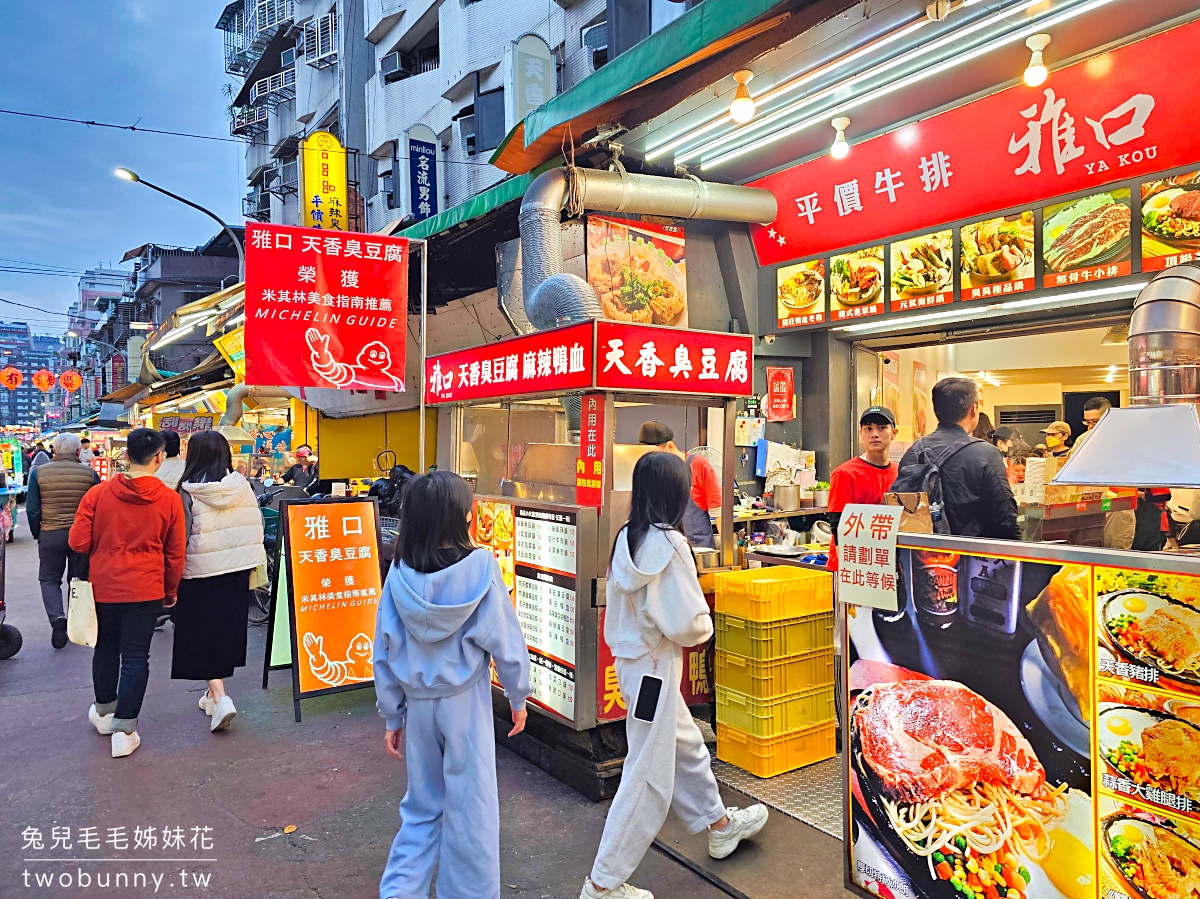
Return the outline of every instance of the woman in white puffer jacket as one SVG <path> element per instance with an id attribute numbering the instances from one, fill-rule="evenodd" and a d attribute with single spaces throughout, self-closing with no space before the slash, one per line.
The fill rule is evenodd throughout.
<path id="1" fill-rule="evenodd" d="M 198 705 L 211 718 L 210 731 L 226 729 L 236 715 L 236 708 L 225 690 L 224 680 L 246 664 L 248 606 L 250 601 L 249 575 L 266 561 L 261 513 L 249 481 L 233 469 L 229 442 L 217 431 L 197 433 L 189 439 L 186 464 L 179 488 L 183 502 L 188 535 L 186 560 L 177 604 L 171 612 L 175 624 L 172 679 L 207 680 L 208 689 Z"/>

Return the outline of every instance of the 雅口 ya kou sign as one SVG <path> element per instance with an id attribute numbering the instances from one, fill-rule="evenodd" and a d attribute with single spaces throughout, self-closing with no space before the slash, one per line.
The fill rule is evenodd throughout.
<path id="1" fill-rule="evenodd" d="M 408 240 L 371 234 L 333 233 L 317 229 L 246 223 L 246 302 L 245 347 L 247 384 L 399 391 L 405 390 L 404 378 L 408 279 Z"/>

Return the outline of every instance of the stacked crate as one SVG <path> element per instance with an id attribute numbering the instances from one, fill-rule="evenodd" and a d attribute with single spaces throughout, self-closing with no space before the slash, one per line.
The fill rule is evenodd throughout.
<path id="1" fill-rule="evenodd" d="M 835 756 L 836 748 L 836 714 L 834 675 L 832 576 L 829 572 L 782 566 L 723 573 L 716 576 L 715 617 L 716 641 L 715 686 L 717 701 L 717 757 L 759 777 L 769 777 Z"/>

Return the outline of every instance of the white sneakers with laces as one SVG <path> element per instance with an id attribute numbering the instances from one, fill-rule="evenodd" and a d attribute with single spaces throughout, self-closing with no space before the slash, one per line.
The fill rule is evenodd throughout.
<path id="1" fill-rule="evenodd" d="M 709 856 L 716 859 L 726 858 L 736 849 L 742 840 L 750 838 L 759 833 L 767 821 L 768 815 L 766 807 L 760 803 L 743 809 L 731 807 L 725 809 L 730 822 L 723 831 L 708 830 Z"/>
<path id="2" fill-rule="evenodd" d="M 586 880 L 579 899 L 653 899 L 653 894 L 649 891 L 634 887 L 627 883 L 623 883 L 619 887 L 612 889 L 603 889 L 593 884 L 590 879 Z"/>
<path id="3" fill-rule="evenodd" d="M 141 741 L 139 736 L 136 731 L 130 734 L 120 731 L 113 731 L 111 738 L 111 754 L 112 758 L 119 758 L 131 755 L 140 745 Z"/>
<path id="4" fill-rule="evenodd" d="M 217 702 L 206 692 L 201 695 L 198 705 L 200 710 L 204 712 L 207 716 L 211 717 L 215 706 Z"/>
<path id="5" fill-rule="evenodd" d="M 211 714 L 212 720 L 210 726 L 210 732 L 216 732 L 227 728 L 236 716 L 237 712 L 232 700 L 226 693 L 213 706 Z"/>
<path id="6" fill-rule="evenodd" d="M 100 715 L 97 711 L 94 702 L 88 710 L 88 720 L 95 728 L 100 735 L 109 735 L 113 733 L 113 726 L 114 714 Z"/>

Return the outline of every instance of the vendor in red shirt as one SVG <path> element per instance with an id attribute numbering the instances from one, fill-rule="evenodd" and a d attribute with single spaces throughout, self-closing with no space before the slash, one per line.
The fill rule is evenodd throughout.
<path id="1" fill-rule="evenodd" d="M 859 433 L 862 454 L 838 466 L 831 474 L 829 507 L 833 534 L 836 539 L 841 514 L 847 504 L 882 504 L 884 494 L 888 492 L 897 475 L 898 465 L 887 458 L 896 430 L 895 416 L 892 411 L 883 406 L 872 406 L 861 414 Z M 831 571 L 837 570 L 836 546 L 831 544 L 827 568 Z"/>
<path id="2" fill-rule="evenodd" d="M 688 462 L 692 477 L 691 494 L 692 501 L 685 513 L 683 523 L 685 536 L 691 546 L 701 548 L 715 548 L 710 515 L 719 519 L 722 500 L 720 482 L 715 470 L 703 456 L 695 455 L 690 458 L 675 445 L 673 430 L 668 426 L 656 421 L 647 421 L 640 427 L 639 444 L 653 446 L 659 450 L 672 453 Z"/>

